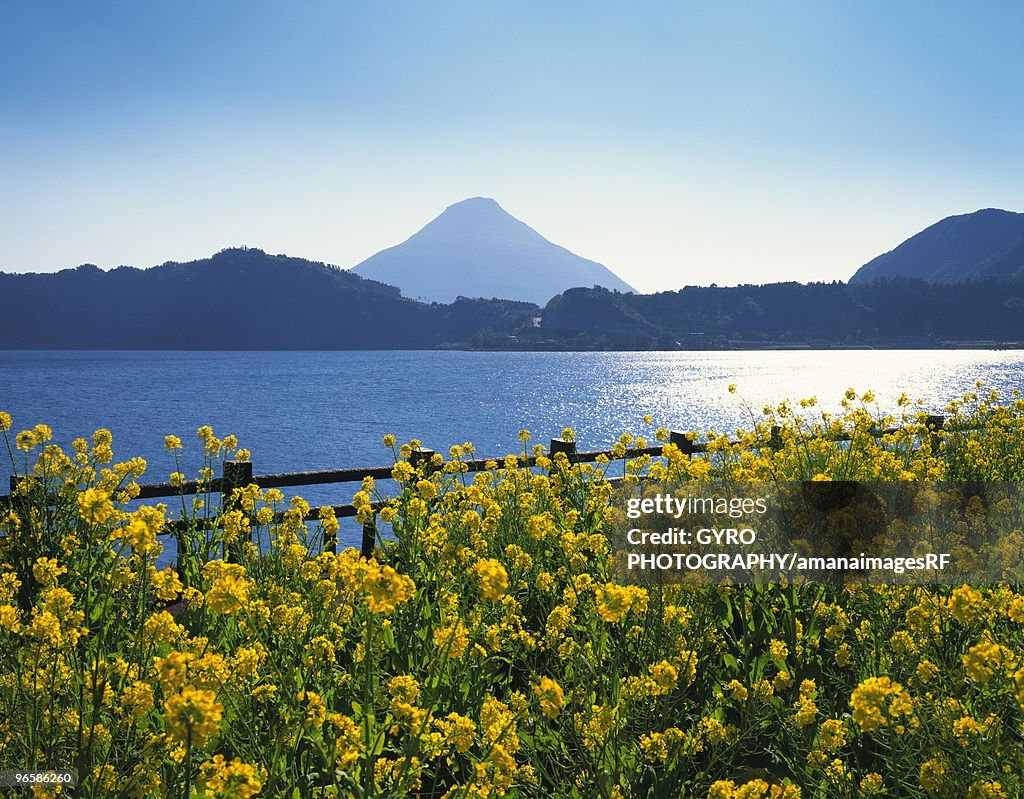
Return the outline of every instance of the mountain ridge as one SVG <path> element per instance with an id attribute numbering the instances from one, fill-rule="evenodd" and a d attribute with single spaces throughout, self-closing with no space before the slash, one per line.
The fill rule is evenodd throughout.
<path id="1" fill-rule="evenodd" d="M 401 296 L 398 289 L 327 264 L 281 255 L 270 255 L 257 248 L 229 248 L 202 260 L 166 263 L 144 269 L 124 265 L 106 271 L 90 264 L 50 273 L 0 273 L 0 296 L 4 299 L 0 322 L 0 342 L 10 348 L 161 349 L 325 349 L 424 348 L 467 343 L 483 329 L 507 335 L 531 320 L 538 310 L 536 305 L 498 300 L 466 300 L 446 305 L 427 305 Z M 39 324 L 43 312 L 47 323 Z"/>
<path id="2" fill-rule="evenodd" d="M 772 347 L 899 346 L 909 347 L 1019 345 L 1024 339 L 1024 281 L 975 280 L 960 284 L 932 284 L 919 279 L 895 278 L 862 283 L 784 283 L 730 287 L 693 287 L 647 295 L 577 287 L 554 296 L 542 310 L 536 304 L 496 299 L 461 299 L 449 304 L 427 304 L 402 297 L 398 289 L 325 264 L 251 249 L 226 249 L 208 258 L 183 263 L 169 262 L 144 270 L 126 265 L 105 271 L 89 264 L 52 273 L 0 274 L 0 346 L 11 349 L 315 350 L 375 349 L 712 349 Z"/>
<path id="3" fill-rule="evenodd" d="M 953 283 L 991 277 L 1024 279 L 1024 258 L 1019 265 L 1007 259 L 1024 245 L 1024 214 L 995 208 L 987 208 L 968 213 L 945 217 L 906 239 L 895 248 L 876 257 L 859 268 L 850 279 L 850 283 L 862 283 L 881 278 L 905 277 L 922 279 L 935 283 Z"/>
<path id="4" fill-rule="evenodd" d="M 451 205 L 426 225 L 399 244 L 382 250 L 353 267 L 351 272 L 399 287 L 404 296 L 448 303 L 459 296 L 476 297 L 498 297 L 541 304 L 567 288 L 598 285 L 623 292 L 633 292 L 633 288 L 602 264 L 582 257 L 555 243 L 506 211 L 493 198 L 473 197 Z"/>

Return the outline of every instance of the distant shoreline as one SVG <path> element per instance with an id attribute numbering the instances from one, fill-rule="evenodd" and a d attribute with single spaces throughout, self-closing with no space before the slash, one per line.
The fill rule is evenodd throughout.
<path id="1" fill-rule="evenodd" d="M 831 344 L 818 344 L 771 342 L 762 343 L 746 342 L 698 347 L 658 348 L 624 348 L 620 347 L 604 348 L 567 348 L 555 346 L 547 347 L 522 347 L 452 348 L 474 351 L 541 352 L 545 351 L 564 352 L 704 352 L 727 351 L 817 351 L 882 350 L 886 351 L 901 350 L 909 351 L 942 350 L 1024 350 L 1024 342 L 982 342 L 947 342 L 928 344 L 898 342 L 890 343 L 860 344 L 841 343 Z"/>
<path id="2" fill-rule="evenodd" d="M 348 347 L 344 348 L 292 347 L 213 347 L 193 348 L 171 347 L 0 347 L 0 352 L 253 352 L 508 352 L 548 352 L 571 353 L 606 352 L 698 352 L 741 351 L 870 351 L 988 350 L 1011 351 L 1024 349 L 1024 342 L 973 341 L 961 342 L 953 341 L 932 344 L 900 342 L 863 344 L 837 343 L 736 342 L 696 347 L 692 346 L 672 348 L 646 347 L 577 347 L 563 346 L 553 343 L 549 346 L 494 346 L 486 347 L 457 344 L 426 347 Z"/>

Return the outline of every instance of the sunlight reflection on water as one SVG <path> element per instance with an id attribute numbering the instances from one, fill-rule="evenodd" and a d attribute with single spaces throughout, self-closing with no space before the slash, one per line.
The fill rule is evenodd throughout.
<path id="1" fill-rule="evenodd" d="M 114 434 L 115 457 L 143 456 L 150 463 L 145 481 L 162 481 L 175 466 L 161 444 L 169 432 L 185 440 L 189 469 L 199 467 L 196 427 L 210 423 L 219 435 L 234 433 L 252 451 L 256 473 L 382 465 L 391 459 L 379 440 L 388 431 L 403 441 L 415 437 L 444 454 L 452 443 L 473 441 L 481 457 L 520 451 L 516 433 L 526 427 L 541 444 L 571 425 L 583 450 L 603 447 L 624 431 L 643 432 L 642 416 L 650 412 L 658 425 L 683 430 L 711 428 L 726 431 L 751 424 L 744 403 L 757 415 L 764 405 L 816 395 L 823 409 L 836 409 L 845 389 L 874 390 L 880 410 L 892 410 L 901 391 L 936 411 L 980 381 L 1003 392 L 1022 387 L 1022 351 L 925 350 L 921 351 L 852 350 L 848 351 L 782 351 L 598 353 L 380 352 L 294 352 L 0 351 L 0 408 L 13 414 L 17 430 L 42 421 L 54 427 L 57 442 L 67 447 L 73 438 L 107 426 Z M 313 503 L 348 502 L 357 486 L 317 486 L 299 492 Z M 0 474 L 5 489 L 11 464 L 2 462 Z M 739 386 L 736 395 L 726 391 L 730 382 Z"/>

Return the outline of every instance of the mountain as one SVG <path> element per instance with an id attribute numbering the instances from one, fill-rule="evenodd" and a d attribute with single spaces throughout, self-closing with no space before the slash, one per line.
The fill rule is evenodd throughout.
<path id="1" fill-rule="evenodd" d="M 981 267 L 985 275 L 997 278 L 1016 280 L 1024 280 L 1024 236 L 1009 247 L 986 260 Z"/>
<path id="2" fill-rule="evenodd" d="M 126 349 L 352 349 L 418 348 L 468 344 L 483 332 L 500 341 L 531 321 L 539 309 L 532 304 L 500 300 L 464 300 L 448 305 L 428 305 L 402 297 L 398 289 L 322 263 L 266 253 L 254 248 L 226 249 L 209 258 L 185 263 L 170 262 L 151 268 L 120 267 L 105 272 L 92 264 L 48 274 L 0 274 L 0 346 L 11 348 Z"/>
<path id="3" fill-rule="evenodd" d="M 352 269 L 357 274 L 399 287 L 405 296 L 430 301 L 449 302 L 458 297 L 497 297 L 543 304 L 555 295 L 571 287 L 589 287 L 597 285 L 622 292 L 635 291 L 602 264 L 583 258 L 549 241 L 527 225 L 509 214 L 493 199 L 477 197 L 454 204 L 403 243 L 375 254 Z"/>
<path id="4" fill-rule="evenodd" d="M 972 213 L 945 218 L 908 239 L 893 250 L 875 258 L 860 268 L 851 279 L 851 283 L 863 283 L 882 277 L 904 277 L 919 278 L 936 283 L 951 283 L 990 277 L 1024 279 L 1024 214 L 997 209 L 984 209 Z"/>
<path id="5" fill-rule="evenodd" d="M 991 278 L 958 284 L 929 283 L 920 279 L 882 278 L 863 283 L 784 283 L 727 287 L 686 287 L 680 290 L 646 294 L 618 294 L 599 288 L 573 288 L 552 299 L 541 312 L 541 325 L 522 330 L 514 346 L 531 349 L 706 349 L 760 347 L 832 347 L 871 346 L 932 347 L 1024 342 L 1024 282 L 1008 282 Z"/>
<path id="6" fill-rule="evenodd" d="M 976 280 L 960 284 L 933 284 L 919 279 L 886 278 L 864 283 L 777 284 L 730 287 L 693 287 L 647 295 L 576 286 L 553 297 L 543 310 L 531 303 L 499 299 L 459 299 L 449 304 L 427 304 L 403 297 L 398 289 L 322 263 L 244 248 L 223 250 L 212 257 L 185 263 L 170 262 L 147 269 L 120 267 L 107 271 L 88 265 L 49 274 L 0 274 L 0 347 L 12 349 L 144 349 L 223 350 L 488 348 L 493 349 L 707 349 L 778 346 L 940 346 L 963 343 L 981 346 L 1024 341 L 1024 281 Z M 1015 248 L 1000 256 L 1007 264 L 1024 253 Z"/>

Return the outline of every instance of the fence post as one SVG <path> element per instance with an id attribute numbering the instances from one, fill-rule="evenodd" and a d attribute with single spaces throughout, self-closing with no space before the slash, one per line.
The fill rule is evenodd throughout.
<path id="1" fill-rule="evenodd" d="M 373 556 L 376 540 L 376 512 L 373 512 L 369 520 L 363 524 L 362 531 L 361 554 L 363 558 L 369 559 Z"/>
<path id="2" fill-rule="evenodd" d="M 694 442 L 690 439 L 686 433 L 675 431 L 670 431 L 669 438 L 669 443 L 677 447 L 684 456 L 691 457 L 695 451 Z"/>
<path id="3" fill-rule="evenodd" d="M 29 493 L 35 491 L 38 493 L 40 486 L 32 484 L 37 482 L 35 475 L 14 475 L 10 476 L 9 480 L 10 486 L 10 491 L 12 502 L 16 494 L 24 489 L 26 498 Z M 25 486 L 25 488 L 20 487 Z"/>
<path id="4" fill-rule="evenodd" d="M 941 415 L 928 415 L 926 418 L 926 426 L 929 431 L 931 450 L 933 455 L 938 451 L 941 441 L 941 437 L 939 433 L 944 427 L 945 420 L 945 416 Z"/>
<path id="5" fill-rule="evenodd" d="M 772 425 L 769 442 L 769 446 L 773 451 L 778 451 L 782 449 L 781 427 L 777 425 Z"/>
<path id="6" fill-rule="evenodd" d="M 409 462 L 414 468 L 418 468 L 421 464 L 425 464 L 424 471 L 425 474 L 432 470 L 431 460 L 436 453 L 433 449 L 425 448 L 420 448 L 412 451 L 409 458 Z"/>
<path id="7" fill-rule="evenodd" d="M 253 479 L 253 467 L 251 462 L 230 460 L 223 463 L 223 468 L 221 486 L 221 504 L 222 514 L 231 510 L 234 503 L 231 495 L 234 490 L 251 484 Z M 242 542 L 240 541 L 227 546 L 224 554 L 225 560 L 235 562 L 239 561 L 242 550 Z"/>
<path id="8" fill-rule="evenodd" d="M 549 454 L 553 461 L 556 454 L 561 453 L 566 455 L 570 463 L 575 462 L 576 452 L 576 445 L 575 441 L 571 441 L 561 438 L 552 438 L 550 442 Z"/>

